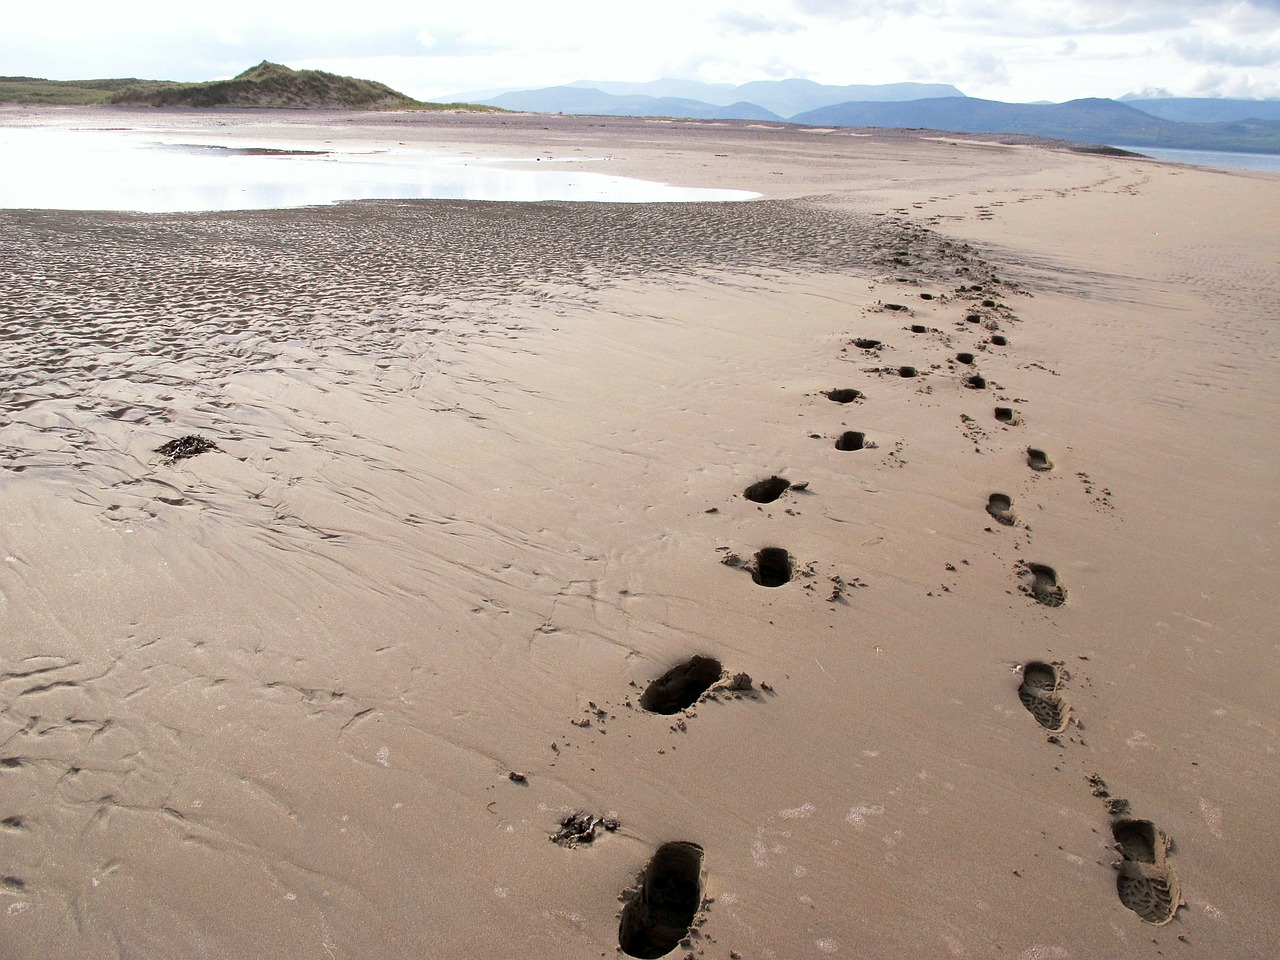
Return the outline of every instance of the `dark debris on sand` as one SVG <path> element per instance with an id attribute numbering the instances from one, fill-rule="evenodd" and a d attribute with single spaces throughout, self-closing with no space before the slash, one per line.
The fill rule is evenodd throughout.
<path id="1" fill-rule="evenodd" d="M 590 843 L 594 841 L 597 829 L 602 828 L 609 832 L 613 832 L 619 829 L 620 823 L 616 817 L 597 817 L 584 812 L 574 812 L 563 819 L 558 830 L 550 836 L 551 840 L 563 846 L 574 847 L 581 843 Z"/>
<path id="2" fill-rule="evenodd" d="M 164 462 L 171 463 L 218 449 L 217 445 L 212 441 L 204 437 L 193 434 L 169 441 L 156 448 L 156 452 L 164 456 Z"/>

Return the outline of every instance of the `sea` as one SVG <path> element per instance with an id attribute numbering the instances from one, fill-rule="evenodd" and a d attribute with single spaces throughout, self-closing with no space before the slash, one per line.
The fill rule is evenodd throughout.
<path id="1" fill-rule="evenodd" d="M 1157 159 L 1187 164 L 1228 169 L 1240 169 L 1273 172 L 1280 172 L 1280 154 L 1272 154 L 1176 149 L 1158 148 L 1120 144 L 1111 145 Z"/>

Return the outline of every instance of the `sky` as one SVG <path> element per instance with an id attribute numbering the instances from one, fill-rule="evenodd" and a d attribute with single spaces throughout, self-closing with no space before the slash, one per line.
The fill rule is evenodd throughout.
<path id="1" fill-rule="evenodd" d="M 446 4 L 424 0 L 345 0 L 226 0 L 203 4 L 148 0 L 58 0 L 41 4 L 18 4 L 0 17 L 0 75 L 77 79 L 130 76 L 152 79 L 205 80 L 227 78 L 265 59 L 381 81 L 422 100 L 466 92 L 534 88 L 584 80 L 641 81 L 672 77 L 727 83 L 798 77 L 831 84 L 918 82 L 952 83 L 969 96 L 1024 102 L 1133 94 L 1280 98 L 1280 0 L 617 0 L 454 0 Z"/>

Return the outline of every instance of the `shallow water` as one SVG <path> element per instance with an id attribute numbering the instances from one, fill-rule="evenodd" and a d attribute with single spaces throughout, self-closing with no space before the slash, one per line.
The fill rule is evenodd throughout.
<path id="1" fill-rule="evenodd" d="M 406 148 L 378 151 L 291 149 L 285 144 L 254 146 L 164 141 L 151 134 L 132 131 L 24 129 L 0 129 L 0 152 L 7 173 L 0 181 L 0 208 L 177 212 L 272 209 L 318 205 L 361 199 L 442 199 L 500 201 L 560 201 L 634 203 L 748 200 L 759 195 L 744 191 L 697 189 L 563 168 L 564 161 L 537 161 L 537 169 L 509 169 L 516 165 L 536 166 L 534 161 L 465 161 Z"/>
<path id="2" fill-rule="evenodd" d="M 1124 149 L 1139 153 L 1157 159 L 1194 165 L 1215 167 L 1229 169 L 1243 169 L 1274 172 L 1280 172 L 1280 155 L 1236 152 L 1143 147 L 1116 145 Z"/>

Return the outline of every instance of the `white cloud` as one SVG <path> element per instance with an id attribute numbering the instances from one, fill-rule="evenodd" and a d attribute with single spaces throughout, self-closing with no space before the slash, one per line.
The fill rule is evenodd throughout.
<path id="1" fill-rule="evenodd" d="M 545 86 L 585 78 L 643 80 L 674 75 L 722 83 L 799 76 L 829 83 L 875 83 L 914 79 L 953 83 L 969 94 L 1015 101 L 1113 95 L 1149 88 L 1225 91 L 1275 89 L 1280 82 L 1280 0 L 790 0 L 649 0 L 642 6 L 601 4 L 596 0 L 556 0 L 538 5 L 516 0 L 470 0 L 462 4 L 425 4 L 418 0 L 371 0 L 355 5 L 312 0 L 226 0 L 202 7 L 157 0 L 64 0 L 56 4 L 23 4 L 6 13 L 0 44 L 2 72 L 65 78 L 131 75 L 172 79 L 206 79 L 230 75 L 264 59 L 370 77 L 425 98 L 481 88 Z"/>

